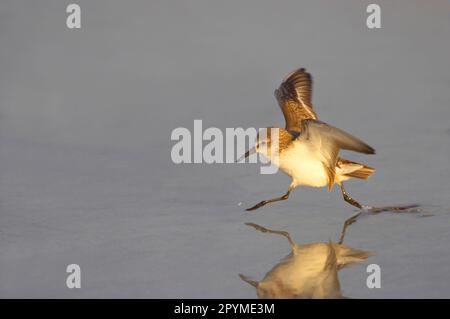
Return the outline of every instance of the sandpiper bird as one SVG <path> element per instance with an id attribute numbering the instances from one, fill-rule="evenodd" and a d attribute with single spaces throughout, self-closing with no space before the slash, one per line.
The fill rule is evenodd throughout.
<path id="1" fill-rule="evenodd" d="M 286 237 L 291 247 L 291 253 L 283 259 L 267 273 L 262 281 L 255 281 L 241 274 L 239 275 L 241 279 L 255 287 L 259 298 L 266 299 L 282 298 L 285 299 L 312 298 L 316 299 L 333 298 L 343 298 L 338 275 L 338 271 L 351 264 L 359 263 L 373 255 L 373 253 L 349 247 L 345 245 L 331 242 L 325 243 L 320 243 L 322 242 L 300 245 L 294 242 L 288 232 L 269 229 L 253 223 L 246 224 L 262 232 L 278 234 Z"/>
<path id="2" fill-rule="evenodd" d="M 267 128 L 267 134 L 259 135 L 255 146 L 244 154 L 238 162 L 254 153 L 261 153 L 293 179 L 286 194 L 279 197 L 262 201 L 247 210 L 248 211 L 257 209 L 267 204 L 288 199 L 291 191 L 300 185 L 316 187 L 328 187 L 328 191 L 332 190 L 335 183 L 339 185 L 345 201 L 360 209 L 371 207 L 362 205 L 348 195 L 342 182 L 352 178 L 366 179 L 374 172 L 374 168 L 339 157 L 339 153 L 341 149 L 354 151 L 367 154 L 375 154 L 375 150 L 359 139 L 339 129 L 318 120 L 311 103 L 312 87 L 312 77 L 305 69 L 301 68 L 289 74 L 275 92 L 275 96 L 284 115 L 286 124 L 285 128 Z M 274 129 L 278 134 L 278 147 L 275 153 L 271 151 L 272 145 L 271 138 Z"/>

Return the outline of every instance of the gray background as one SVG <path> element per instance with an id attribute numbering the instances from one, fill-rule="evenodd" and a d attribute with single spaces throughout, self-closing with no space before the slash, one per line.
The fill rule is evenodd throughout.
<path id="1" fill-rule="evenodd" d="M 313 102 L 321 119 L 361 137 L 377 149 L 377 156 L 345 155 L 378 168 L 369 182 L 348 182 L 348 192 L 366 204 L 380 205 L 422 203 L 422 214 L 384 214 L 363 219 L 350 228 L 346 243 L 357 248 L 375 251 L 377 255 L 340 273 L 345 295 L 364 298 L 450 297 L 450 202 L 449 195 L 450 121 L 450 5 L 448 1 L 375 1 L 382 7 L 382 30 L 370 30 L 365 27 L 367 1 L 76 1 L 82 8 L 82 30 L 70 30 L 65 27 L 67 1 L 6 1 L 0 3 L 0 297 L 125 297 L 182 298 L 256 297 L 254 289 L 238 279 L 238 272 L 260 279 L 289 249 L 284 239 L 258 233 L 242 224 L 247 221 L 289 231 L 300 244 L 337 238 L 343 222 L 354 210 L 341 200 L 340 192 L 299 187 L 289 201 L 259 210 L 257 214 L 245 214 L 242 209 L 286 190 L 289 180 L 284 174 L 260 175 L 258 164 L 175 165 L 170 161 L 171 131 L 180 126 L 193 129 L 193 119 L 202 119 L 204 127 L 259 127 L 284 124 L 272 93 L 286 73 L 303 65 L 315 76 Z M 65 285 L 67 264 L 81 265 L 82 289 L 68 290 Z M 365 284 L 368 263 L 380 264 L 382 272 L 382 288 L 369 290 Z"/>

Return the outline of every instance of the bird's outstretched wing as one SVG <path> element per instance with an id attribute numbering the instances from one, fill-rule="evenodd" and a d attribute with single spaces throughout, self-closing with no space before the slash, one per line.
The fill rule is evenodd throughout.
<path id="1" fill-rule="evenodd" d="M 334 183 L 335 169 L 340 149 L 348 150 L 368 154 L 375 154 L 375 150 L 367 144 L 359 139 L 344 131 L 320 121 L 312 119 L 306 119 L 301 122 L 301 133 L 298 138 L 316 148 L 317 152 L 321 156 L 323 165 L 327 172 L 329 179 L 329 189 L 330 191 Z"/>
<path id="2" fill-rule="evenodd" d="M 275 90 L 275 96 L 284 115 L 286 123 L 286 128 L 287 130 L 300 132 L 301 128 L 301 122 L 306 119 L 317 119 L 317 116 L 313 109 L 311 101 L 312 91 L 312 76 L 303 68 L 294 71 L 287 75 L 277 90 Z"/>

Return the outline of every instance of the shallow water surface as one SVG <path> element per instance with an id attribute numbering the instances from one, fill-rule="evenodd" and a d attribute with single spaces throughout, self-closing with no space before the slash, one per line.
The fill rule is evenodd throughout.
<path id="1" fill-rule="evenodd" d="M 287 201 L 264 207 L 251 214 L 243 210 L 263 199 L 284 194 L 290 182 L 284 174 L 260 175 L 257 164 L 172 164 L 170 157 L 172 129 L 179 127 L 193 128 L 194 119 L 202 119 L 204 127 L 260 127 L 284 124 L 273 93 L 285 74 L 303 65 L 314 77 L 313 102 L 320 119 L 362 138 L 378 151 L 374 156 L 346 153 L 347 158 L 365 163 L 378 169 L 368 181 L 351 181 L 346 184 L 347 192 L 366 205 L 381 206 L 420 204 L 418 210 L 407 213 L 384 212 L 362 218 L 349 228 L 345 244 L 377 253 L 360 265 L 339 272 L 344 296 L 364 298 L 450 298 L 450 168 L 450 90 L 448 1 L 432 1 L 426 6 L 417 1 L 378 1 L 382 8 L 382 30 L 368 30 L 365 26 L 365 5 L 347 1 L 248 2 L 232 1 L 148 2 L 79 1 L 83 14 L 82 30 L 68 31 L 64 24 L 64 8 L 48 0 L 32 5 L 17 1 L 1 3 L 0 122 L 0 297 L 124 298 L 256 298 L 255 290 L 241 281 L 237 274 L 244 272 L 260 278 L 289 251 L 284 239 L 264 237 L 243 225 L 247 221 L 290 232 L 298 243 L 338 241 L 343 221 L 357 212 L 343 201 L 337 188 L 329 194 L 325 189 L 297 188 Z M 81 289 L 66 289 L 66 265 L 74 263 L 81 265 Z M 381 289 L 366 288 L 366 265 L 373 263 L 381 266 Z"/>

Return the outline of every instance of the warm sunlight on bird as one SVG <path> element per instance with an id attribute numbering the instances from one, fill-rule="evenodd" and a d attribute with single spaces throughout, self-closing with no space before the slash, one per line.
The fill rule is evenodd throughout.
<path id="1" fill-rule="evenodd" d="M 257 209 L 267 204 L 288 199 L 292 190 L 301 185 L 315 187 L 327 187 L 330 192 L 335 184 L 339 185 L 345 201 L 358 208 L 370 208 L 362 205 L 348 195 L 342 182 L 353 178 L 366 179 L 372 175 L 375 169 L 363 164 L 358 163 L 339 157 L 340 149 L 347 150 L 368 154 L 375 154 L 375 150 L 364 142 L 346 132 L 318 120 L 311 103 L 312 87 L 312 77 L 305 69 L 301 68 L 289 74 L 275 92 L 278 103 L 284 115 L 286 123 L 285 128 L 267 128 L 267 134 L 259 135 L 255 146 L 243 155 L 239 160 L 243 159 L 254 153 L 260 153 L 267 157 L 275 165 L 292 178 L 288 191 L 282 196 L 262 201 L 247 210 L 249 211 Z"/>

